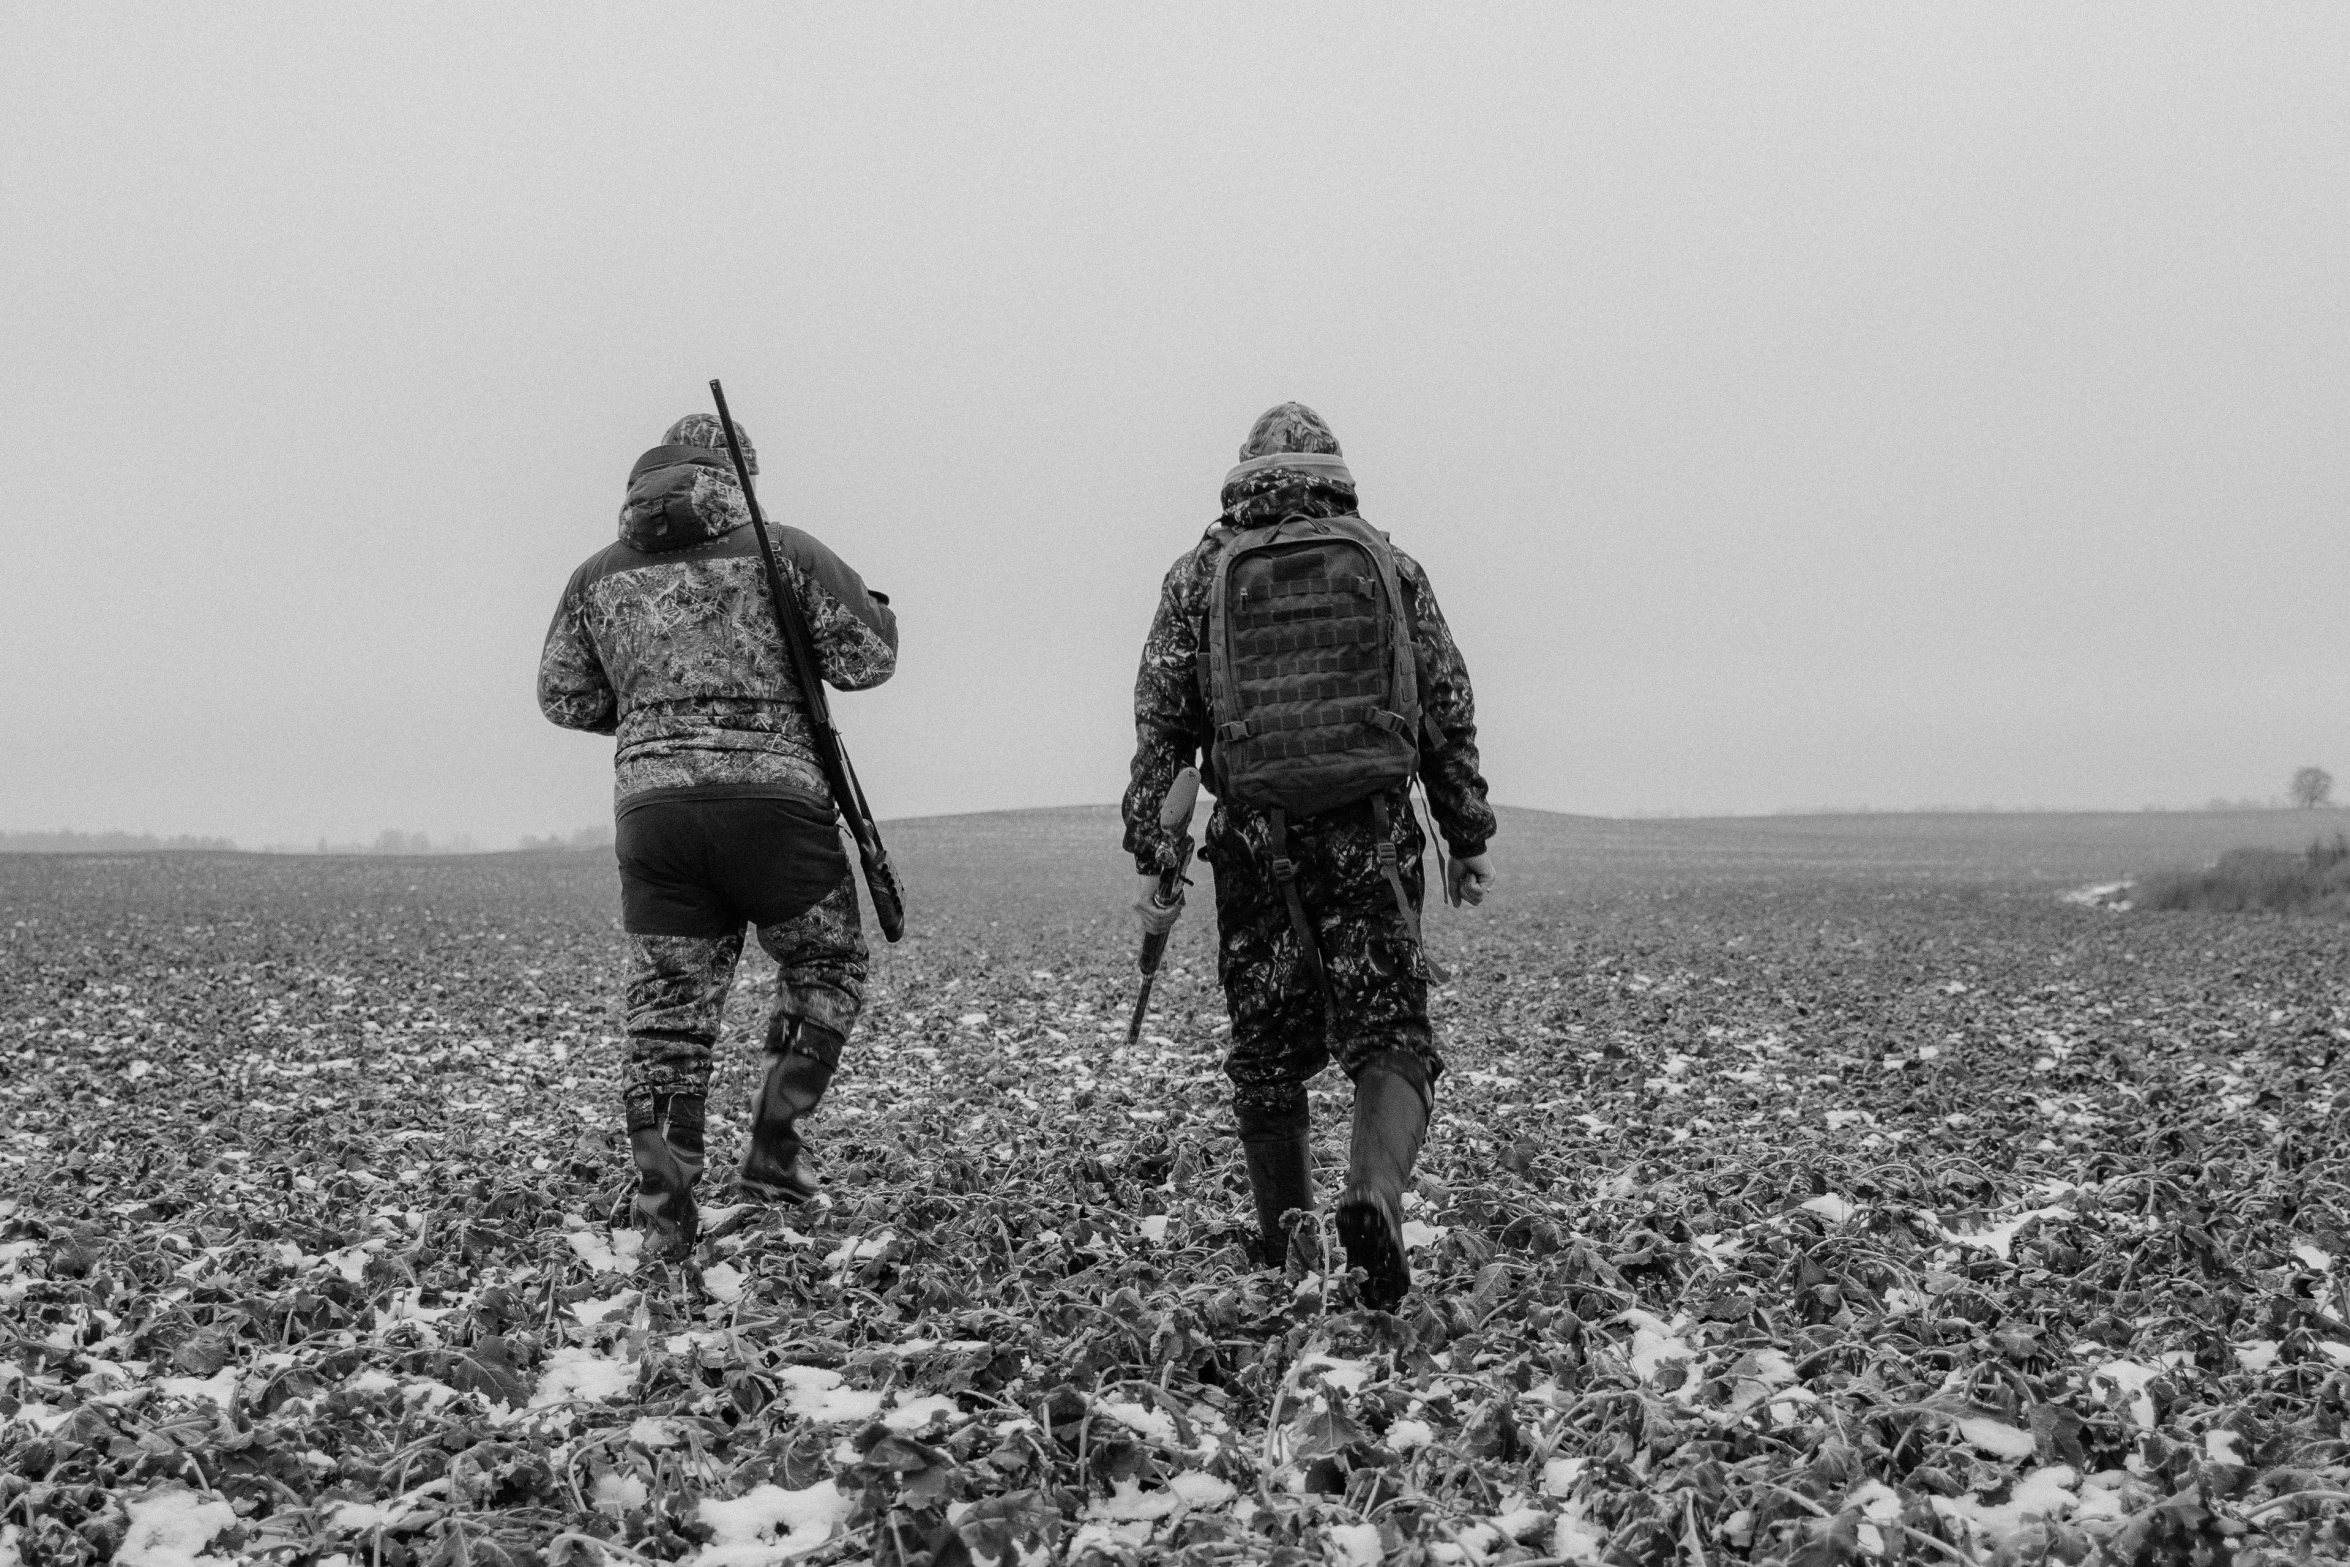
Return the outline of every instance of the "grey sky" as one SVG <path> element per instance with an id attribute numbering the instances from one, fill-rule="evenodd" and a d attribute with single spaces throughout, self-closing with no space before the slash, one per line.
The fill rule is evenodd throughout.
<path id="1" fill-rule="evenodd" d="M 1123 783 L 1133 660 L 1165 566 L 1197 537 L 1252 416 L 1295 396 L 1333 421 L 1373 518 L 1428 566 L 1477 681 L 1496 798 L 1568 810 L 1732 810 L 1827 802 L 2133 805 L 2274 792 L 2303 761 L 2350 775 L 2350 12 L 2338 7 L 177 7 L 9 7 L 0 23 L 0 433 L 10 478 L 0 628 L 6 726 L 0 828 L 116 827 L 294 842 L 395 826 L 499 840 L 591 822 L 608 808 L 609 744 L 547 727 L 531 699 L 536 650 L 564 577 L 610 536 L 628 464 L 720 374 L 761 449 L 770 514 L 812 528 L 896 599 L 906 633 L 901 676 L 838 710 L 884 815 L 1111 799 Z"/>

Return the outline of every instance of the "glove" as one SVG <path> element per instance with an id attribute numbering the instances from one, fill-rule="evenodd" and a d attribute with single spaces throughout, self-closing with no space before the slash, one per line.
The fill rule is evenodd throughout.
<path id="1" fill-rule="evenodd" d="M 1162 906 L 1157 901 L 1161 878 L 1155 872 L 1140 875 L 1138 899 L 1134 907 L 1144 936 L 1159 936 L 1170 932 L 1181 916 L 1183 904 L 1180 898 L 1173 906 Z"/>
<path id="2" fill-rule="evenodd" d="M 1448 902 L 1454 906 L 1481 904 L 1496 878 L 1489 854 L 1481 853 L 1473 856 L 1455 856 L 1448 864 L 1446 892 Z"/>

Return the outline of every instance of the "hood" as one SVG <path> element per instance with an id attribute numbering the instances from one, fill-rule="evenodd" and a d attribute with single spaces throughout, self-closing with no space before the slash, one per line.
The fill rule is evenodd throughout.
<path id="1" fill-rule="evenodd" d="M 749 511 L 726 453 L 701 444 L 666 444 L 647 451 L 632 468 L 619 521 L 619 538 L 639 550 L 654 552 L 686 548 L 721 536 L 749 522 Z"/>
<path id="2" fill-rule="evenodd" d="M 1222 523 L 1236 528 L 1273 523 L 1288 515 L 1320 517 L 1354 514 L 1358 506 L 1355 484 L 1334 434 L 1320 415 L 1302 403 L 1286 402 L 1269 409 L 1255 422 L 1239 451 L 1240 463 L 1226 475 L 1221 494 Z"/>

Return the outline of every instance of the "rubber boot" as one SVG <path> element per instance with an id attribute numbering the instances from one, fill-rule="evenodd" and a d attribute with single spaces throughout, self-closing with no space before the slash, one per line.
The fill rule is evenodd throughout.
<path id="1" fill-rule="evenodd" d="M 1279 1269 L 1285 1265 L 1299 1212 L 1311 1213 L 1314 1203 L 1311 1175 L 1310 1120 L 1303 1106 L 1294 1112 L 1276 1115 L 1235 1109 L 1259 1227 L 1258 1260 L 1262 1266 Z"/>
<path id="2" fill-rule="evenodd" d="M 805 1037 L 818 1031 L 804 1022 L 795 1033 L 792 1048 L 763 1055 L 764 1075 L 756 1101 L 749 1143 L 739 1174 L 739 1187 L 745 1195 L 756 1200 L 798 1204 L 820 1193 L 823 1182 L 797 1130 L 799 1119 L 815 1110 L 833 1075 L 835 1068 L 805 1048 Z"/>
<path id="3" fill-rule="evenodd" d="M 1375 1057 L 1357 1075 L 1347 1185 L 1337 1205 L 1336 1224 L 1351 1266 L 1364 1269 L 1363 1300 L 1375 1309 L 1392 1310 L 1410 1289 L 1411 1277 L 1402 1232 L 1401 1196 L 1425 1134 L 1430 1106 L 1428 1079 L 1419 1059 L 1407 1052 L 1390 1050 Z"/>
<path id="4" fill-rule="evenodd" d="M 648 1109 L 630 1111 L 629 1135 L 639 1186 L 633 1204 L 637 1225 L 645 1234 L 645 1256 L 652 1260 L 676 1260 L 690 1253 L 699 1235 L 698 1213 L 693 1194 L 704 1163 L 703 1100 L 698 1096 L 672 1095 L 654 1099 Z"/>

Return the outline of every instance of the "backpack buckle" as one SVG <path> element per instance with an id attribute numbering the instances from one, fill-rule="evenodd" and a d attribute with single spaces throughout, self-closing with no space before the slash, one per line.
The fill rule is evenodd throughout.
<path id="1" fill-rule="evenodd" d="M 1218 727 L 1216 734 L 1219 744 L 1233 744 L 1247 740 L 1250 732 L 1248 723 L 1244 720 L 1234 720 Z"/>

